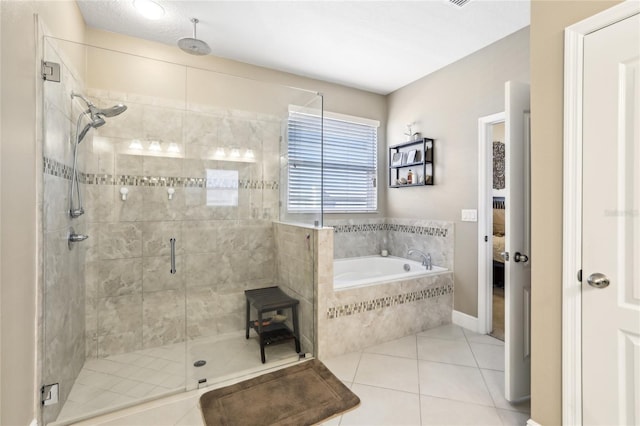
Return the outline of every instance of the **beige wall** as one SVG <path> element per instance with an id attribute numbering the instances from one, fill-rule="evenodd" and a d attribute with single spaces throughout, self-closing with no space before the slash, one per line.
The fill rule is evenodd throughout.
<path id="1" fill-rule="evenodd" d="M 33 4 L 24 5 L 24 9 L 16 3 L 2 2 L 2 35 L 1 39 L 2 69 L 2 133 L 1 160 L 2 174 L 0 179 L 2 207 L 1 238 L 2 255 L 0 268 L 2 316 L 1 327 L 2 363 L 0 367 L 0 383 L 2 399 L 0 407 L 0 424 L 27 424 L 34 417 L 35 329 L 36 238 L 35 155 L 35 114 L 34 59 L 35 41 L 33 35 Z M 10 41 L 17 36 L 23 38 L 22 43 L 16 45 Z M 14 326 L 23 323 L 25 328 Z"/>
<path id="2" fill-rule="evenodd" d="M 614 5 L 616 1 L 547 1 L 533 0 L 531 8 L 531 49 L 532 165 L 532 313 L 532 419 L 543 425 L 557 425 L 561 423 L 561 291 L 562 269 L 562 222 L 563 76 L 564 28 L 582 20 Z"/>
<path id="3" fill-rule="evenodd" d="M 176 47 L 95 29 L 87 29 L 87 43 L 94 46 L 109 48 L 117 51 L 136 54 L 150 58 L 164 60 L 170 62 L 247 78 L 263 82 L 281 84 L 323 93 L 325 97 L 325 109 L 334 112 L 355 115 L 374 119 L 383 120 L 386 116 L 386 100 L 384 96 L 322 81 L 307 78 L 213 56 L 195 56 L 186 54 Z M 384 129 L 382 129 L 380 137 L 384 137 Z"/>
<path id="4" fill-rule="evenodd" d="M 405 124 L 418 121 L 416 128 L 423 136 L 435 139 L 435 186 L 387 189 L 387 216 L 395 218 L 416 218 L 451 221 L 455 223 L 455 296 L 454 309 L 472 316 L 477 316 L 477 223 L 460 221 L 460 209 L 477 208 L 478 201 L 477 186 L 478 141 L 477 124 L 480 117 L 504 111 L 504 85 L 509 79 L 529 83 L 529 29 L 525 28 L 463 59 L 415 82 L 389 95 L 387 132 L 387 140 L 390 145 L 404 141 Z"/>
<path id="5" fill-rule="evenodd" d="M 0 425 L 27 425 L 36 415 L 38 405 L 35 389 L 39 386 L 36 365 L 37 278 L 39 272 L 37 248 L 39 243 L 38 206 L 39 181 L 41 172 L 36 130 L 37 68 L 34 12 L 38 14 L 53 34 L 64 38 L 82 40 L 84 36 L 84 23 L 75 2 L 2 1 L 1 53 L 2 57 L 2 92 L 1 175 L 0 182 L 2 213 L 0 231 L 2 235 L 0 269 L 1 282 L 0 299 L 2 315 L 0 341 L 2 356 L 0 367 L 1 396 L 0 405 Z"/>

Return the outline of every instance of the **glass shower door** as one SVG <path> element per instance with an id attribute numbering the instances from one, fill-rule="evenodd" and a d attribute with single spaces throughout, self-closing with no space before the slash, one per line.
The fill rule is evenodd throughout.
<path id="1" fill-rule="evenodd" d="M 281 129 L 287 124 L 289 105 L 306 105 L 318 96 L 314 93 L 198 69 L 187 68 L 187 106 L 185 112 L 185 168 L 193 179 L 205 180 L 205 188 L 188 188 L 183 230 L 187 301 L 187 388 L 207 386 L 299 360 L 293 341 L 271 346 L 266 350 L 266 364 L 261 362 L 259 341 L 253 327 L 249 327 L 249 338 L 246 337 L 247 317 L 245 291 L 277 286 L 288 295 L 299 300 L 302 351 L 313 353 L 314 330 L 313 301 L 313 248 L 308 229 L 294 239 L 305 251 L 298 251 L 299 259 L 288 257 L 289 263 L 285 262 L 283 233 L 280 214 L 280 189 L 287 184 L 281 180 L 280 169 L 282 136 Z M 290 310 L 279 317 L 289 327 L 293 327 Z M 285 266 L 304 264 L 296 269 L 285 270 Z M 255 312 L 251 309 L 249 320 L 256 320 Z M 305 279 L 294 280 L 294 272 Z"/>
<path id="2" fill-rule="evenodd" d="M 44 234 L 43 385 L 58 383 L 58 403 L 42 407 L 43 423 L 72 419 L 111 410 L 185 389 L 185 340 L 186 332 L 184 271 L 181 266 L 181 221 L 184 210 L 184 190 L 183 159 L 178 153 L 182 144 L 185 68 L 174 64 L 54 39 L 45 39 L 45 60 L 61 63 L 62 83 L 44 82 Z M 83 206 L 84 213 L 75 219 L 69 215 L 71 175 L 75 161 L 81 192 L 74 202 Z M 105 109 L 120 104 L 128 108 L 117 116 Z M 82 241 L 68 243 L 69 234 L 89 237 Z"/>

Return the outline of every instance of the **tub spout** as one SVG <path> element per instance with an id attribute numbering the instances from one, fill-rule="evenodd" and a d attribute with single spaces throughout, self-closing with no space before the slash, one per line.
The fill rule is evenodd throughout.
<path id="1" fill-rule="evenodd" d="M 415 249 L 409 249 L 407 253 L 407 257 L 412 255 L 413 253 L 418 254 L 421 258 L 422 262 L 422 266 L 425 266 L 426 270 L 431 270 L 432 268 L 432 263 L 430 254 L 426 254 L 419 250 Z"/>

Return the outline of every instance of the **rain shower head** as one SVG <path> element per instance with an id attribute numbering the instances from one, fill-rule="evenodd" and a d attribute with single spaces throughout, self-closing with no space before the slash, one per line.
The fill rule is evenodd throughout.
<path id="1" fill-rule="evenodd" d="M 197 39 L 196 32 L 196 26 L 199 21 L 197 18 L 193 18 L 190 20 L 193 24 L 193 37 L 188 37 L 179 39 L 177 43 L 179 48 L 188 53 L 194 55 L 205 55 L 210 54 L 211 50 L 207 43 L 203 40 Z"/>

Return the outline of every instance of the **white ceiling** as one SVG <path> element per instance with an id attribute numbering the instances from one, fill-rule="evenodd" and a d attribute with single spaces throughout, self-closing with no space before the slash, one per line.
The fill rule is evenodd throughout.
<path id="1" fill-rule="evenodd" d="M 529 0 L 472 0 L 461 8 L 445 0 L 399 1 L 240 1 L 180 1 L 156 0 L 166 11 L 164 18 L 149 20 L 140 16 L 130 0 L 79 0 L 78 4 L 88 26 L 172 45 L 181 37 L 192 37 L 193 26 L 189 18 L 198 17 L 197 37 L 209 43 L 213 55 L 383 94 L 387 94 L 476 51 L 528 25 L 530 20 Z"/>

